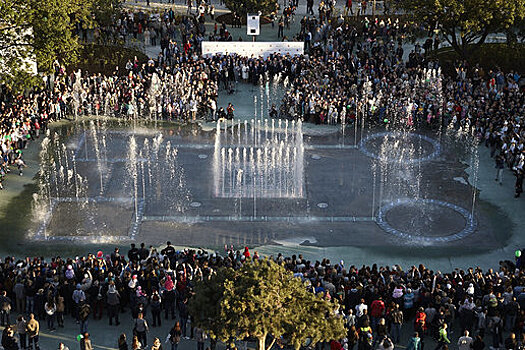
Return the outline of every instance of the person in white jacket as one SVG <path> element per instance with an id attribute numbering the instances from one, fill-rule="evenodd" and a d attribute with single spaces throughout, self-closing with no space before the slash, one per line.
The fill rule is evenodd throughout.
<path id="1" fill-rule="evenodd" d="M 47 322 L 48 330 L 53 331 L 55 330 L 54 324 L 55 322 L 55 314 L 57 309 L 56 304 L 53 299 L 49 299 L 45 304 L 44 308 L 45 308 Z"/>

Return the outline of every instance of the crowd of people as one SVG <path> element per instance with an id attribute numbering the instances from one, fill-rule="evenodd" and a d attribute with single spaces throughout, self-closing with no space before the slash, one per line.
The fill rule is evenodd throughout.
<path id="1" fill-rule="evenodd" d="M 117 247 L 108 255 L 101 251 L 86 256 L 71 258 L 57 256 L 51 259 L 6 257 L 0 264 L 0 320 L 4 328 L 1 343 L 6 350 L 39 348 L 39 336 L 42 330 L 52 331 L 68 322 L 77 322 L 80 333 L 78 340 L 82 349 L 92 349 L 89 321 L 104 319 L 109 326 L 119 326 L 123 317 L 131 318 L 133 336 L 129 342 L 125 331 L 115 342 L 119 349 L 158 349 L 162 347 L 160 338 L 148 343 L 149 330 L 167 321 L 174 325 L 166 336 L 166 341 L 171 349 L 176 349 L 182 338 L 192 338 L 203 347 L 207 337 L 204 331 L 192 325 L 188 304 L 194 284 L 215 274 L 223 267 L 239 268 L 245 263 L 262 259 L 256 251 L 226 247 L 224 256 L 216 252 L 186 249 L 179 252 L 168 242 L 162 249 L 132 245 L 125 256 Z M 448 335 L 457 330 L 459 350 L 484 350 L 487 342 L 494 349 L 516 350 L 525 347 L 525 275 L 520 253 L 514 261 L 500 261 L 498 268 L 483 271 L 479 268 L 459 269 L 445 273 L 430 270 L 423 265 L 413 266 L 405 270 L 399 265 L 381 267 L 348 265 L 343 261 L 334 263 L 327 259 L 320 261 L 309 261 L 299 254 L 287 257 L 280 254 L 269 258 L 282 265 L 303 281 L 307 289 L 324 299 L 337 302 L 341 305 L 340 312 L 344 316 L 347 335 L 344 339 L 333 339 L 331 349 L 391 349 L 402 343 L 401 333 L 412 333 L 407 346 L 412 350 L 422 350 L 425 343 L 432 339 L 441 348 L 446 348 L 451 341 Z M 213 350 L 217 344 L 213 342 L 209 345 Z M 93 338 L 104 336 L 94 333 Z"/>

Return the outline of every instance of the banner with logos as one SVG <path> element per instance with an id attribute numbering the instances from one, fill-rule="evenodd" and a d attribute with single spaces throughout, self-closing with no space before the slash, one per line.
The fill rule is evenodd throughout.
<path id="1" fill-rule="evenodd" d="M 278 53 L 282 55 L 302 55 L 304 52 L 304 42 L 247 42 L 232 41 L 228 42 L 220 41 L 202 41 L 202 52 L 203 56 L 210 56 L 219 54 L 222 55 L 236 54 L 241 56 L 252 57 L 261 57 L 266 58 L 273 53 Z"/>

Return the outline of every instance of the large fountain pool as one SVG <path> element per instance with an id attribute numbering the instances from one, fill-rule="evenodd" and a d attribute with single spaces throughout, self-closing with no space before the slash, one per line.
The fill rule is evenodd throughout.
<path id="1" fill-rule="evenodd" d="M 492 249 L 504 243 L 495 228 L 497 221 L 478 214 L 486 209 L 483 203 L 476 203 L 476 191 L 466 182 L 456 180 L 465 176 L 465 165 L 455 147 L 433 135 L 405 131 L 366 130 L 362 132 L 349 132 L 343 137 L 307 131 L 300 122 L 258 119 L 217 123 L 204 130 L 196 126 L 183 128 L 175 125 L 149 126 L 105 120 L 85 120 L 49 133 L 42 146 L 39 190 L 34 195 L 33 223 L 27 239 L 44 243 L 62 241 L 125 243 L 137 240 L 159 245 L 168 240 L 184 245 L 218 248 L 227 244 L 256 246 L 309 236 L 308 244 L 317 246 L 392 247 L 432 246 L 437 248 L 473 246 L 477 249 Z"/>

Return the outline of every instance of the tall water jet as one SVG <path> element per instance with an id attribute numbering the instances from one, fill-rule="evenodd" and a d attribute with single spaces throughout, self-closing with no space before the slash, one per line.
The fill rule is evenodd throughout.
<path id="1" fill-rule="evenodd" d="M 138 197 L 139 199 L 138 190 L 138 182 L 137 151 L 137 147 L 136 138 L 132 135 L 129 140 L 128 149 L 128 161 L 127 165 L 128 177 L 131 181 L 131 186 L 133 199 L 133 203 L 135 212 L 135 219 L 137 222 L 139 218 L 138 215 Z"/>
<path id="2" fill-rule="evenodd" d="M 239 196 L 253 198 L 303 198 L 304 174 L 304 148 L 301 122 L 290 124 L 286 122 L 282 128 L 280 120 L 276 131 L 274 121 L 252 119 L 250 125 L 245 121 L 244 128 L 243 150 L 239 149 L 240 145 L 236 140 L 225 141 L 229 132 L 221 130 L 219 122 L 217 123 L 213 165 L 214 187 L 214 193 L 216 197 L 235 197 Z M 242 170 L 242 181 L 238 181 L 239 170 Z"/>

